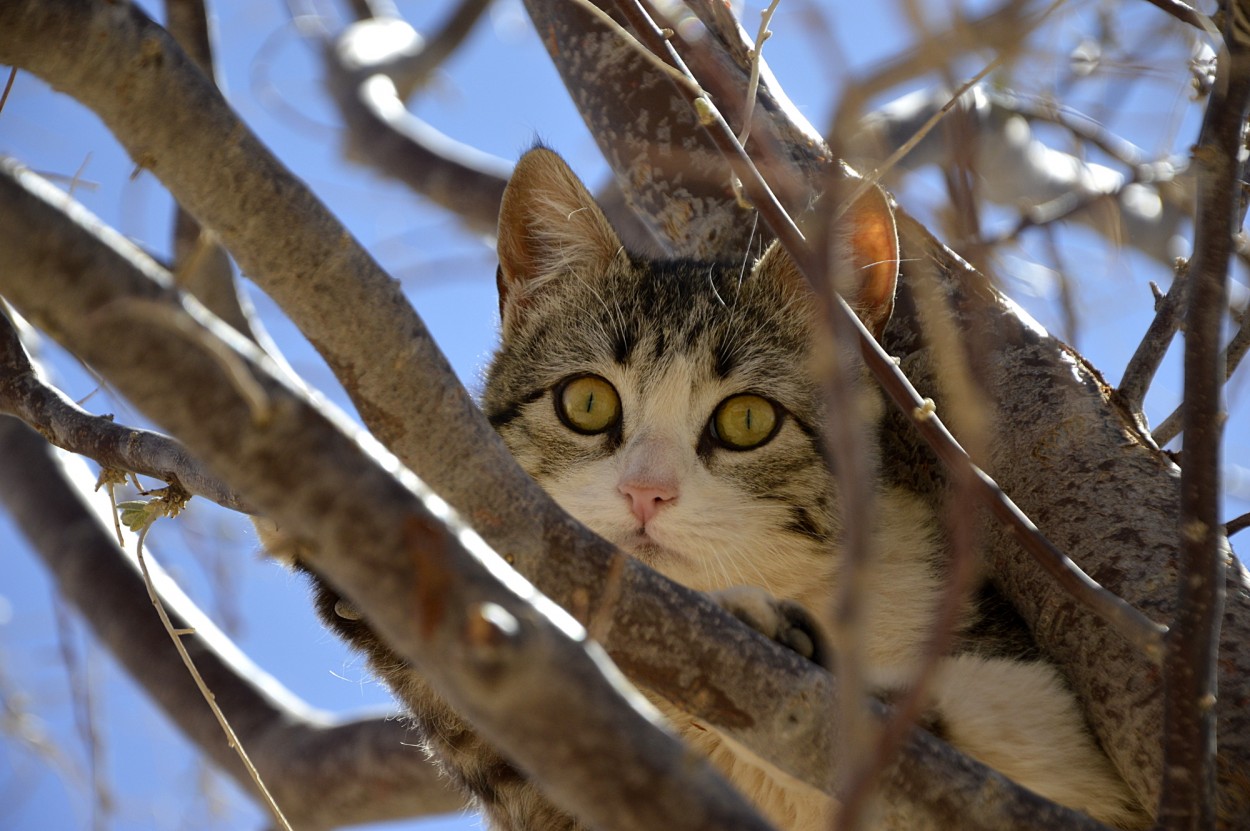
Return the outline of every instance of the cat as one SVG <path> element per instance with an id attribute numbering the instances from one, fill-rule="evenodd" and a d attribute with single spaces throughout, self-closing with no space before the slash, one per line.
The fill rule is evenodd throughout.
<path id="1" fill-rule="evenodd" d="M 677 582 L 715 594 L 733 611 L 770 633 L 771 598 L 798 604 L 816 619 L 830 608 L 839 582 L 841 525 L 836 484 L 824 450 L 825 393 L 812 367 L 823 346 L 814 297 L 786 250 L 773 243 L 754 264 L 651 260 L 631 256 L 584 186 L 558 155 L 540 146 L 521 157 L 502 200 L 498 237 L 501 344 L 487 371 L 481 408 L 519 462 L 564 509 L 609 541 Z M 1149 821 L 1086 728 L 1078 705 L 1057 671 L 1044 661 L 997 656 L 965 640 L 964 648 L 941 660 L 923 719 L 952 744 L 1044 796 L 1118 827 L 1138 828 Z M 943 579 L 942 550 L 932 509 L 904 489 L 877 483 L 872 562 L 866 576 L 864 651 L 869 686 L 886 694 L 905 688 L 920 660 Z M 472 796 L 497 831 L 551 831 L 581 829 L 487 744 L 371 633 L 365 620 L 314 576 L 321 617 L 369 656 L 372 667 L 412 711 L 432 757 Z M 779 830 L 806 831 L 828 828 L 835 800 L 783 773 L 662 700 L 656 701 L 686 739 L 710 758 Z M 860 281 L 848 298 L 866 326 L 878 337 L 891 314 L 898 264 L 893 218 L 883 194 L 873 187 L 851 207 L 841 238 L 842 251 Z M 872 428 L 883 418 L 884 404 L 871 379 L 860 379 L 854 408 Z M 917 828 L 917 819 L 897 814 L 885 827 Z M 977 610 L 969 604 L 963 633 L 974 631 Z"/>

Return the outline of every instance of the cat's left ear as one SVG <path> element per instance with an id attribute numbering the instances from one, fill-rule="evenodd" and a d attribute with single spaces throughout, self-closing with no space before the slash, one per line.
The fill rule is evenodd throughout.
<path id="1" fill-rule="evenodd" d="M 894 217 L 887 196 L 874 184 L 847 209 L 835 231 L 835 243 L 838 247 L 841 261 L 852 269 L 853 286 L 842 289 L 843 296 L 875 338 L 879 339 L 892 314 L 899 270 L 898 238 Z M 775 241 L 761 258 L 756 267 L 757 271 L 770 271 L 808 291 L 806 280 L 788 253 Z M 858 184 L 857 180 L 847 183 L 847 190 Z"/>
<path id="2" fill-rule="evenodd" d="M 620 239 L 586 188 L 556 152 L 538 146 L 521 157 L 504 192 L 500 210 L 497 244 L 499 262 L 498 283 L 501 317 L 505 330 L 514 325 L 517 317 L 543 284 L 565 274 L 601 274 L 623 250 Z"/>

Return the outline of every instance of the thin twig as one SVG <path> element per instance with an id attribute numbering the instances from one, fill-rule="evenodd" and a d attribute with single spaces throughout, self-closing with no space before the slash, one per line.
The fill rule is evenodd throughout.
<path id="1" fill-rule="evenodd" d="M 93 831 L 102 831 L 108 824 L 107 817 L 113 812 L 113 801 L 105 768 L 106 756 L 97 725 L 97 704 L 93 692 L 96 688 L 90 677 L 90 663 L 85 663 L 74 643 L 75 635 L 63 601 L 55 596 L 52 602 L 56 626 L 59 651 L 67 674 L 74 725 L 86 750 L 88 773 L 92 793 L 91 824 Z"/>
<path id="2" fill-rule="evenodd" d="M 1250 511 L 1226 523 L 1224 527 L 1225 535 L 1230 537 L 1250 526 Z"/>
<path id="3" fill-rule="evenodd" d="M 1151 383 L 1171 343 L 1180 322 L 1179 314 L 1187 294 L 1189 269 L 1187 261 L 1178 261 L 1172 284 L 1167 293 L 1156 305 L 1156 313 L 1137 348 L 1127 364 L 1117 391 L 1128 412 L 1138 416 L 1143 412 L 1144 399 Z M 1156 431 L 1155 439 L 1161 446 L 1167 442 L 1160 442 Z"/>
<path id="4" fill-rule="evenodd" d="M 761 19 L 751 56 L 751 66 L 743 117 L 742 128 L 738 137 L 739 143 L 745 146 L 749 138 L 758 89 L 763 46 L 765 42 L 773 33 L 767 28 L 775 12 L 780 0 L 773 0 L 770 4 L 761 14 Z"/>
<path id="5" fill-rule="evenodd" d="M 188 630 L 175 628 L 166 611 L 149 573 L 143 549 L 146 534 L 150 528 L 150 523 L 139 530 L 136 545 L 137 559 L 149 597 L 181 658 L 227 738 L 230 747 L 234 750 L 256 786 L 263 801 L 281 829 L 293 831 L 282 811 L 276 803 L 221 709 L 216 702 L 215 697 L 203 679 L 182 642 L 182 635 L 189 634 Z"/>
<path id="6" fill-rule="evenodd" d="M 0 112 L 2 112 L 13 87 L 18 71 L 17 67 L 13 67 L 10 71 L 9 76 L 4 88 L 3 93 L 0 93 Z"/>
<path id="7" fill-rule="evenodd" d="M 1011 111 L 1031 121 L 1038 121 L 1059 126 L 1071 133 L 1084 144 L 1093 146 L 1130 169 L 1144 163 L 1147 154 L 1140 148 L 1109 130 L 1093 118 L 1079 111 L 1047 99 L 1040 99 L 1016 92 L 1004 93 L 991 90 L 987 93 L 1009 102 Z"/>
<path id="8" fill-rule="evenodd" d="M 1207 34 L 1215 34 L 1216 30 L 1210 18 L 1192 7 L 1178 0 L 1145 0 L 1176 19 L 1195 27 Z"/>
<path id="9" fill-rule="evenodd" d="M 1250 348 L 1250 311 L 1243 311 L 1240 327 L 1224 350 L 1225 382 L 1232 376 Z M 1151 434 L 1158 446 L 1165 446 L 1181 432 L 1183 407 L 1178 407 L 1167 416 Z"/>

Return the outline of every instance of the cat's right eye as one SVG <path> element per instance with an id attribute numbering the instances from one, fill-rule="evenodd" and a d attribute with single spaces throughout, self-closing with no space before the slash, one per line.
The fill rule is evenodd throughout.
<path id="1" fill-rule="evenodd" d="M 620 399 L 614 387 L 605 379 L 596 375 L 585 375 L 569 378 L 556 387 L 554 396 L 557 415 L 565 425 L 576 432 L 591 435 L 605 432 L 618 424 L 621 416 Z"/>
<path id="2" fill-rule="evenodd" d="M 709 425 L 712 436 L 724 446 L 732 450 L 749 450 L 761 446 L 773 438 L 781 422 L 776 406 L 770 400 L 758 395 L 748 393 L 731 396 L 720 403 L 714 412 Z"/>

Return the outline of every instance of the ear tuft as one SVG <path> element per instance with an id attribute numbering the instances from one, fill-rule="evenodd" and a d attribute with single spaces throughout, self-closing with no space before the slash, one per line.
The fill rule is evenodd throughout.
<path id="1" fill-rule="evenodd" d="M 564 161 L 555 152 L 537 146 L 521 157 L 504 192 L 500 211 L 497 244 L 499 267 L 497 276 L 501 316 L 506 331 L 513 324 L 527 302 L 542 285 L 564 273 L 602 273 L 623 249 L 619 238 L 589 192 Z"/>

